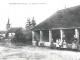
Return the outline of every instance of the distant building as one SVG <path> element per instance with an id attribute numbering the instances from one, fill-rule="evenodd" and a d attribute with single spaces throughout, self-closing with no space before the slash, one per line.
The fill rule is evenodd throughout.
<path id="1" fill-rule="evenodd" d="M 6 32 L 7 38 L 13 38 L 15 36 L 15 32 L 22 27 L 11 27 L 10 21 L 8 17 L 8 21 L 6 25 Z"/>
<path id="2" fill-rule="evenodd" d="M 8 21 L 6 25 L 6 30 L 8 31 L 9 30 L 11 26 L 9 18 L 8 17 Z"/>
<path id="3" fill-rule="evenodd" d="M 19 27 L 11 27 L 9 31 L 8 29 L 8 37 L 11 38 L 15 36 L 15 32 L 19 29 L 21 28 Z"/>
<path id="4" fill-rule="evenodd" d="M 11 26 L 9 25 L 11 25 L 9 21 L 9 17 L 8 20 L 8 21 L 6 25 L 6 31 L 0 31 L 0 36 L 1 38 L 5 38 L 7 34 L 7 31 L 9 31 Z"/>
<path id="5" fill-rule="evenodd" d="M 0 39 L 5 38 L 6 31 L 0 31 Z"/>

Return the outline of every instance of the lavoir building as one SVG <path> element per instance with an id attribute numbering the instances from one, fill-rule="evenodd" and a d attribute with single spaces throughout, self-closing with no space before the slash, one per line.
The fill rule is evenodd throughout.
<path id="1" fill-rule="evenodd" d="M 56 43 L 56 39 L 58 38 L 62 40 L 63 40 L 64 35 L 65 37 L 65 39 L 67 43 L 69 46 L 70 48 L 72 41 L 73 36 L 74 38 L 74 34 L 78 40 L 78 45 L 80 45 L 80 6 L 76 6 L 72 7 L 60 10 L 56 12 L 45 20 L 43 21 L 32 29 L 32 43 L 33 45 L 35 41 L 39 41 L 39 44 L 42 43 L 46 44 L 47 42 L 49 44 L 53 38 L 54 44 Z"/>

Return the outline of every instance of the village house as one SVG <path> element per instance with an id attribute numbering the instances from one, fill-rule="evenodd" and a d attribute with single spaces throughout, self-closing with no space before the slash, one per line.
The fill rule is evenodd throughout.
<path id="1" fill-rule="evenodd" d="M 8 36 L 9 38 L 13 38 L 14 37 L 17 30 L 21 28 L 19 27 L 11 27 L 9 31 L 8 29 Z"/>
<path id="2" fill-rule="evenodd" d="M 15 32 L 19 29 L 22 29 L 22 27 L 11 27 L 10 21 L 8 17 L 8 21 L 6 25 L 6 35 L 9 35 L 6 37 L 11 38 L 13 38 L 15 36 Z"/>
<path id="3" fill-rule="evenodd" d="M 6 38 L 5 37 L 6 31 L 0 31 L 0 39 Z"/>
<path id="4" fill-rule="evenodd" d="M 78 49 L 80 50 L 80 6 L 76 6 L 74 7 L 66 8 L 58 11 L 52 15 L 42 22 L 36 26 L 32 29 L 32 44 L 35 45 L 34 43 L 37 41 L 39 41 L 38 45 L 39 44 L 40 46 L 40 43 L 44 43 L 45 46 L 47 42 L 47 45 L 51 46 L 50 45 L 52 38 L 54 42 L 55 45 L 57 37 L 59 39 L 61 39 L 61 42 L 65 36 L 65 39 L 68 45 L 68 47 L 69 49 L 72 43 L 72 39 L 74 36 L 75 35 L 78 41 L 78 43 L 77 43 L 79 47 Z"/>

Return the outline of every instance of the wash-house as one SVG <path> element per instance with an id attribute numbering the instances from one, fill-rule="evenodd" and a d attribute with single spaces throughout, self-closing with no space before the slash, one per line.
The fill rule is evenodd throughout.
<path id="1" fill-rule="evenodd" d="M 79 42 L 80 36 L 80 6 L 74 6 L 76 7 L 72 7 L 60 10 L 55 13 L 49 17 L 47 19 L 43 21 L 32 29 L 32 43 L 34 44 L 35 41 L 39 41 L 39 43 L 42 43 L 47 44 L 45 43 L 49 44 L 53 38 L 54 44 L 55 44 L 57 38 L 61 39 L 62 40 L 65 35 L 65 39 L 68 45 L 70 45 L 72 43 L 72 39 L 74 36 L 75 35 L 78 40 L 78 45 L 80 45 L 80 40 Z"/>

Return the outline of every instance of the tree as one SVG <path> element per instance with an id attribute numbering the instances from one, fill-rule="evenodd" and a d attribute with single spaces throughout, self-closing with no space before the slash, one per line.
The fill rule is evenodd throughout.
<path id="1" fill-rule="evenodd" d="M 30 18 L 27 18 L 27 21 L 26 26 L 31 26 L 31 23 Z"/>
<path id="2" fill-rule="evenodd" d="M 20 42 L 25 43 L 26 42 L 26 38 L 25 34 L 23 34 L 22 30 L 19 28 L 15 33 L 15 37 L 13 39 L 14 42 Z"/>
<path id="3" fill-rule="evenodd" d="M 36 26 L 36 22 L 33 16 L 32 20 L 31 22 L 29 17 L 27 20 L 27 22 L 25 26 L 26 30 L 29 29 L 29 30 L 34 27 Z"/>
<path id="4" fill-rule="evenodd" d="M 34 21 L 34 17 L 33 16 L 31 25 L 34 27 L 36 24 L 35 19 Z"/>
<path id="5" fill-rule="evenodd" d="M 31 22 L 29 17 L 27 20 L 27 22 L 25 26 L 26 30 L 27 28 L 30 29 L 31 27 Z"/>
<path id="6" fill-rule="evenodd" d="M 5 38 L 8 38 L 8 33 L 6 33 L 5 36 Z"/>

